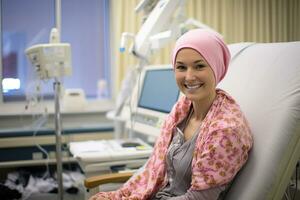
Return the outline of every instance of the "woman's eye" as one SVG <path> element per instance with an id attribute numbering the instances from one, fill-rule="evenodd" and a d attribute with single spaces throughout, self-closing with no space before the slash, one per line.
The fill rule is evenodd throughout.
<path id="1" fill-rule="evenodd" d="M 176 68 L 177 70 L 181 70 L 181 71 L 185 69 L 185 66 L 181 65 L 177 65 Z"/>
<path id="2" fill-rule="evenodd" d="M 197 64 L 196 67 L 196 69 L 201 69 L 205 67 L 205 65 L 203 64 Z"/>

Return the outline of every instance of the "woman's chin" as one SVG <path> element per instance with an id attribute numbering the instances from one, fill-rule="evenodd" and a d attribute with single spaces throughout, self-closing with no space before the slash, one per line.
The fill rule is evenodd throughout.
<path id="1" fill-rule="evenodd" d="M 196 101 L 202 98 L 200 96 L 198 93 L 198 95 L 196 94 L 185 93 L 185 95 L 187 98 L 188 99 L 192 101 Z"/>
<path id="2" fill-rule="evenodd" d="M 208 100 L 209 96 L 208 94 L 202 92 L 192 93 L 186 93 L 188 92 L 184 93 L 187 98 L 188 99 L 192 101 L 199 101 Z"/>

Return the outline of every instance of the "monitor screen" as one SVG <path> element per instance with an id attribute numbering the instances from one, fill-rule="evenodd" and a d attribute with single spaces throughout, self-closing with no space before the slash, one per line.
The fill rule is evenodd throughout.
<path id="1" fill-rule="evenodd" d="M 167 69 L 152 69 L 146 71 L 143 83 L 140 97 L 138 103 L 138 107 L 140 107 L 161 112 L 168 113 L 170 112 L 173 106 L 176 102 L 178 98 L 179 94 L 179 90 L 176 84 L 174 73 L 172 67 Z"/>

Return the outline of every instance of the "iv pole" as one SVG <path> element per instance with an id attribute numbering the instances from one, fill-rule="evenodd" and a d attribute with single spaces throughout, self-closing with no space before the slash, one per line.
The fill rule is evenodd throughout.
<path id="1" fill-rule="evenodd" d="M 54 85 L 55 97 L 55 122 L 56 142 L 56 153 L 57 173 L 58 193 L 58 198 L 59 200 L 63 200 L 63 185 L 62 174 L 63 172 L 62 167 L 62 163 L 61 142 L 61 127 L 60 106 L 60 92 L 61 84 L 58 77 L 55 77 Z M 55 3 L 55 18 L 56 28 L 58 32 L 58 37 L 56 42 L 60 42 L 61 24 L 61 0 L 56 0 Z M 52 39 L 51 37 L 50 40 Z"/>
<path id="2" fill-rule="evenodd" d="M 55 96 L 55 122 L 56 142 L 56 152 L 57 172 L 57 176 L 58 190 L 58 194 L 59 200 L 63 200 L 63 191 L 62 172 L 63 172 L 62 167 L 62 162 L 61 143 L 61 125 L 60 108 L 60 104 L 59 100 L 60 96 L 60 89 L 61 85 L 58 79 L 59 78 L 55 78 L 54 86 Z"/>
<path id="3" fill-rule="evenodd" d="M 56 150 L 57 181 L 58 192 L 57 199 L 59 200 L 63 200 L 63 175 L 61 142 L 62 122 L 60 112 L 60 97 L 61 89 L 62 85 L 60 81 L 60 77 L 71 75 L 71 45 L 68 43 L 60 43 L 61 21 L 61 0 L 55 0 L 55 19 L 56 27 L 51 30 L 50 36 L 48 44 L 40 44 L 34 45 L 26 49 L 25 53 L 41 79 L 47 79 L 54 78 L 53 86 L 54 90 L 55 106 L 55 112 L 54 116 L 55 120 L 55 128 Z"/>

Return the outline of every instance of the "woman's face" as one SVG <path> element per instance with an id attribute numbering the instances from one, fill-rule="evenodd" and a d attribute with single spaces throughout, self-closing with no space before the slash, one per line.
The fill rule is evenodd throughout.
<path id="1" fill-rule="evenodd" d="M 195 102 L 199 101 L 200 102 L 204 101 L 208 99 L 214 98 L 215 94 L 215 90 L 216 84 L 214 75 L 213 71 L 209 65 L 202 56 L 196 50 L 189 48 L 184 48 L 179 51 L 176 58 L 175 63 L 175 78 L 178 86 L 182 93 L 184 93 L 187 98 Z"/>

